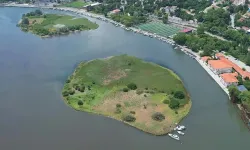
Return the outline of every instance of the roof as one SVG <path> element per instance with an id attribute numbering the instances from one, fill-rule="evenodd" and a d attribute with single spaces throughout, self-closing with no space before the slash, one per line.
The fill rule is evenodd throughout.
<path id="1" fill-rule="evenodd" d="M 217 53 L 215 54 L 217 58 L 223 57 L 225 56 L 221 53 Z"/>
<path id="2" fill-rule="evenodd" d="M 115 9 L 111 12 L 116 13 L 120 12 L 120 9 Z"/>
<path id="3" fill-rule="evenodd" d="M 205 56 L 200 59 L 205 62 L 209 59 L 213 59 L 209 56 Z"/>
<path id="4" fill-rule="evenodd" d="M 245 91 L 247 91 L 246 87 L 244 85 L 241 85 L 237 86 L 238 90 L 242 92 Z"/>
<path id="5" fill-rule="evenodd" d="M 231 68 L 233 67 L 228 64 L 220 60 L 209 60 L 208 63 L 212 68 L 216 69 Z"/>
<path id="6" fill-rule="evenodd" d="M 242 70 L 243 69 L 231 61 L 226 58 L 222 53 L 218 53 L 217 52 L 216 57 L 220 58 L 218 59 L 229 65 L 237 72 L 243 77 L 243 78 L 248 77 L 250 78 L 250 72 Z"/>
<path id="7" fill-rule="evenodd" d="M 220 75 L 223 80 L 228 83 L 237 83 L 238 81 L 236 77 L 237 75 L 234 73 L 225 73 Z"/>
<path id="8" fill-rule="evenodd" d="M 250 29 L 249 28 L 245 26 L 243 26 L 242 29 L 246 31 Z"/>
<path id="9" fill-rule="evenodd" d="M 193 29 L 186 28 L 182 30 L 179 32 L 188 33 L 186 32 L 191 32 L 192 30 Z"/>

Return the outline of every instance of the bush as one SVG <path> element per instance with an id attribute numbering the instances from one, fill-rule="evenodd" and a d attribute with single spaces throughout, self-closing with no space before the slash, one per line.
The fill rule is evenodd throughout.
<path id="1" fill-rule="evenodd" d="M 135 114 L 135 111 L 130 111 L 131 114 Z"/>
<path id="2" fill-rule="evenodd" d="M 83 101 L 79 100 L 78 103 L 79 106 L 83 105 Z"/>
<path id="3" fill-rule="evenodd" d="M 165 116 L 161 113 L 159 112 L 157 112 L 152 115 L 152 119 L 156 121 L 161 121 L 165 120 Z"/>
<path id="4" fill-rule="evenodd" d="M 121 107 L 121 104 L 116 104 L 116 107 L 119 108 Z"/>
<path id="5" fill-rule="evenodd" d="M 137 119 L 133 116 L 131 115 L 127 115 L 122 118 L 123 120 L 124 121 L 129 122 L 133 122 Z"/>
<path id="6" fill-rule="evenodd" d="M 121 112 L 120 108 L 116 108 L 115 114 L 120 114 Z"/>
<path id="7" fill-rule="evenodd" d="M 67 78 L 66 83 L 70 83 L 70 79 L 68 79 Z"/>
<path id="8" fill-rule="evenodd" d="M 69 94 L 71 95 L 75 94 L 75 91 L 71 89 L 70 91 L 69 89 Z"/>
<path id="9" fill-rule="evenodd" d="M 137 94 L 139 95 L 143 93 L 143 91 L 141 90 L 137 90 L 136 93 Z"/>
<path id="10" fill-rule="evenodd" d="M 166 100 L 163 100 L 164 105 L 165 104 L 169 104 L 169 100 L 168 99 L 164 99 Z"/>
<path id="11" fill-rule="evenodd" d="M 62 95 L 64 96 L 62 97 L 66 97 L 70 94 L 69 93 L 68 91 L 63 91 Z"/>
<path id="12" fill-rule="evenodd" d="M 130 90 L 127 88 L 123 88 L 123 92 L 128 92 Z"/>
<path id="13" fill-rule="evenodd" d="M 144 97 L 147 97 L 146 93 L 145 95 L 144 93 Z"/>
<path id="14" fill-rule="evenodd" d="M 180 105 L 180 102 L 174 98 L 173 97 L 170 101 L 169 106 L 171 109 L 178 109 Z"/>
<path id="15" fill-rule="evenodd" d="M 174 97 L 180 99 L 184 99 L 185 98 L 185 94 L 181 91 L 178 91 L 174 92 Z"/>
<path id="16" fill-rule="evenodd" d="M 136 90 L 137 89 L 137 85 L 133 83 L 131 83 L 127 85 L 128 88 L 132 90 Z"/>

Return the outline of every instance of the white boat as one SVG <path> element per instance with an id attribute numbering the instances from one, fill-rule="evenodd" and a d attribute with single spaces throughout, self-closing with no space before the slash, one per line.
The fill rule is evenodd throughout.
<path id="1" fill-rule="evenodd" d="M 172 138 L 176 140 L 180 140 L 178 135 L 174 134 L 169 134 L 171 133 L 167 134 Z"/>
<path id="2" fill-rule="evenodd" d="M 186 129 L 186 127 L 182 125 L 179 125 L 175 127 L 174 130 L 179 130 L 177 131 L 184 130 Z"/>
<path id="3" fill-rule="evenodd" d="M 177 132 L 178 134 L 182 135 L 186 134 L 184 132 L 178 131 Z"/>

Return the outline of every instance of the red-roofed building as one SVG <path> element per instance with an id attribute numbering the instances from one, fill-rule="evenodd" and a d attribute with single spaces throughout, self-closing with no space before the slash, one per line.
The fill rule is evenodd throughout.
<path id="1" fill-rule="evenodd" d="M 201 57 L 201 60 L 206 63 L 208 60 L 213 59 L 209 56 L 203 56 L 205 57 Z"/>
<path id="2" fill-rule="evenodd" d="M 222 83 L 227 87 L 231 85 L 233 85 L 237 86 L 238 84 L 238 80 L 237 79 L 238 73 L 236 72 L 234 73 L 225 73 L 220 75 Z"/>
<path id="3" fill-rule="evenodd" d="M 209 60 L 208 63 L 208 65 L 212 71 L 216 74 L 229 73 L 233 72 L 232 71 L 232 66 L 228 65 L 229 64 L 222 62 L 224 61 L 218 60 Z"/>
<path id="4" fill-rule="evenodd" d="M 186 28 L 185 28 L 179 32 L 186 33 L 191 33 L 192 31 L 192 29 Z"/>
<path id="5" fill-rule="evenodd" d="M 120 9 L 115 9 L 110 12 L 112 14 L 116 14 L 120 12 Z"/>
<path id="6" fill-rule="evenodd" d="M 250 72 L 246 71 L 245 71 L 240 67 L 226 58 L 223 54 L 219 53 L 217 53 L 216 56 L 219 60 L 229 65 L 241 76 L 243 77 L 241 78 L 244 78 L 249 77 L 250 79 Z"/>

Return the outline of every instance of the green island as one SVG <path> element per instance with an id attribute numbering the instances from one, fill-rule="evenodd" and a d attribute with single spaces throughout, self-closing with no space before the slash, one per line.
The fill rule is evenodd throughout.
<path id="1" fill-rule="evenodd" d="M 126 55 L 122 55 L 101 59 L 97 59 L 86 62 L 81 62 L 77 67 L 71 76 L 67 79 L 62 91 L 62 95 L 65 102 L 70 106 L 76 110 L 93 113 L 106 116 L 123 122 L 141 130 L 156 135 L 162 135 L 172 131 L 175 126 L 187 115 L 191 107 L 191 100 L 180 79 L 175 73 L 168 69 L 152 63 L 144 61 L 134 57 Z"/>
<path id="2" fill-rule="evenodd" d="M 87 30 L 97 29 L 98 25 L 95 23 L 89 21 L 88 19 L 84 18 L 77 18 L 72 16 L 55 14 L 43 14 L 41 10 L 36 10 L 23 15 L 22 18 L 19 22 L 18 25 L 22 30 L 23 31 L 27 32 L 31 32 L 42 37 L 48 37 L 56 35 L 63 35 L 68 34 L 71 32 L 75 32 Z"/>
<path id="3" fill-rule="evenodd" d="M 82 7 L 92 3 L 89 2 L 79 1 L 70 1 L 72 2 L 65 3 L 61 5 L 58 6 L 66 7 L 79 8 L 84 8 Z"/>

